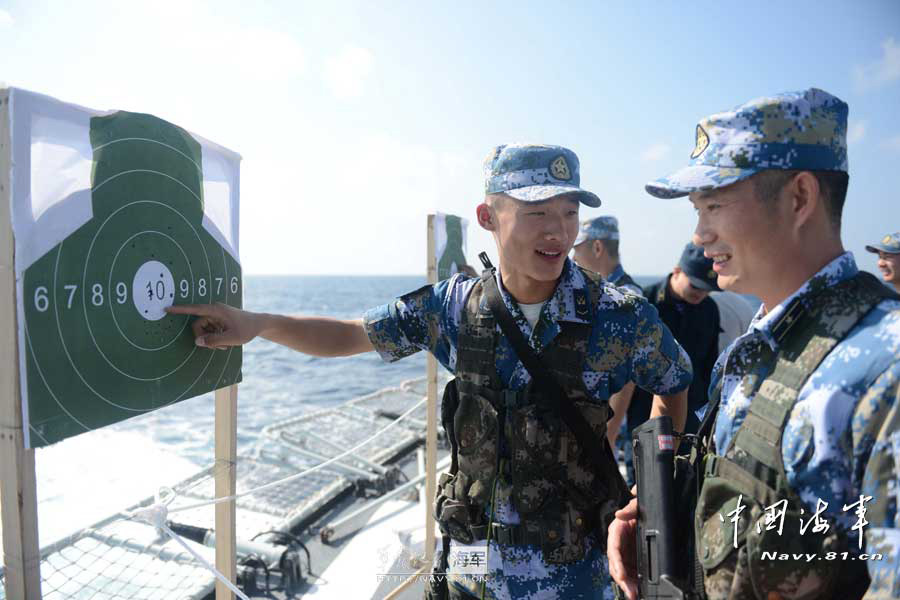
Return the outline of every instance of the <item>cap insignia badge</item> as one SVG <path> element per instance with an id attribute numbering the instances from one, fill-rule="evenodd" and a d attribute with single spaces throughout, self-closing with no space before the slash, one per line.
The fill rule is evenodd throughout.
<path id="1" fill-rule="evenodd" d="M 571 178 L 571 173 L 564 156 L 559 156 L 553 160 L 550 166 L 550 171 L 552 176 L 557 179 L 567 181 Z"/>
<path id="2" fill-rule="evenodd" d="M 699 123 L 696 128 L 696 145 L 691 155 L 691 159 L 697 158 L 699 156 L 706 150 L 709 144 L 709 136 Z"/>

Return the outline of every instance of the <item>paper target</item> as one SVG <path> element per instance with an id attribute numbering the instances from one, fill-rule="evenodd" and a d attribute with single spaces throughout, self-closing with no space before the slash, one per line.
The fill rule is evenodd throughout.
<path id="1" fill-rule="evenodd" d="M 436 213 L 433 223 L 435 234 L 435 253 L 437 264 L 437 274 L 438 280 L 446 279 L 455 273 L 459 272 L 461 267 L 467 264 L 465 253 L 466 242 L 467 220 L 458 216 L 440 213 Z"/>
<path id="2" fill-rule="evenodd" d="M 173 304 L 222 302 L 240 308 L 243 288 L 240 265 L 204 225 L 204 176 L 201 144 L 186 131 L 150 115 L 118 112 L 90 119 L 90 143 L 92 150 L 91 201 L 92 217 L 25 270 L 21 301 L 24 305 L 26 366 L 31 447 L 40 446 L 241 381 L 241 347 L 220 351 L 196 347 L 190 325 L 191 317 L 165 314 L 164 308 Z"/>

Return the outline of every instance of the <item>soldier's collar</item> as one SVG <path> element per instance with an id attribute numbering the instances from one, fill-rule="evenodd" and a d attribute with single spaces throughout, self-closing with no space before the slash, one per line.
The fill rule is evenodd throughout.
<path id="1" fill-rule="evenodd" d="M 778 350 L 779 342 L 790 326 L 797 320 L 799 313 L 807 302 L 826 287 L 830 287 L 855 276 L 859 271 L 851 252 L 844 252 L 821 269 L 792 294 L 766 314 L 762 305 L 751 323 L 750 330 L 758 331 L 765 339 L 773 350 Z"/>
<path id="2" fill-rule="evenodd" d="M 620 262 L 608 276 L 607 280 L 615 285 L 625 274 L 624 270 Z"/>
<path id="3" fill-rule="evenodd" d="M 588 280 L 577 266 L 567 257 L 556 288 L 542 311 L 542 319 L 544 313 L 548 314 L 552 321 L 564 321 L 589 324 L 592 320 L 594 309 L 590 304 L 590 294 L 588 288 Z M 509 294 L 504 287 L 498 270 L 496 275 L 503 300 L 514 317 L 524 319 L 518 304 Z M 480 301 L 479 309 L 483 312 L 489 312 L 485 296 Z"/>
<path id="4" fill-rule="evenodd" d="M 588 324 L 592 322 L 595 307 L 591 306 L 591 295 L 588 288 L 589 284 L 587 276 L 567 257 L 557 288 L 550 300 L 549 313 L 554 320 Z"/>

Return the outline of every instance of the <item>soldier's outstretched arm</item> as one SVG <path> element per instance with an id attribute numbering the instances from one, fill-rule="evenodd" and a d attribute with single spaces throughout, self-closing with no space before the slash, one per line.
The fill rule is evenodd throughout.
<path id="1" fill-rule="evenodd" d="M 686 389 L 680 392 L 669 395 L 654 395 L 653 397 L 650 418 L 667 415 L 672 418 L 674 431 L 683 432 L 686 420 L 687 408 L 687 396 L 688 390 Z"/>
<path id="2" fill-rule="evenodd" d="M 187 314 L 199 317 L 192 324 L 196 344 L 201 347 L 220 348 L 245 344 L 258 336 L 307 354 L 323 357 L 347 356 L 374 350 L 361 320 L 344 320 L 322 317 L 295 317 L 246 311 L 222 304 L 180 305 L 168 307 L 166 311 L 171 314 Z"/>

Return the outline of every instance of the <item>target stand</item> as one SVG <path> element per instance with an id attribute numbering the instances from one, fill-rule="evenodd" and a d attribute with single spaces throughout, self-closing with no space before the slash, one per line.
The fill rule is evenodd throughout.
<path id="1" fill-rule="evenodd" d="M 0 474 L 7 597 L 40 598 L 33 449 L 216 390 L 216 495 L 229 497 L 235 490 L 237 384 L 241 379 L 241 347 L 221 351 L 195 346 L 190 316 L 166 314 L 165 308 L 174 304 L 222 303 L 241 308 L 243 285 L 238 253 L 239 156 L 155 116 L 121 111 L 101 113 L 14 88 L 0 89 L 0 335 L 6 350 L 0 365 L 0 388 L 7 397 L 0 402 Z M 217 567 L 234 581 L 234 502 L 216 505 Z"/>

